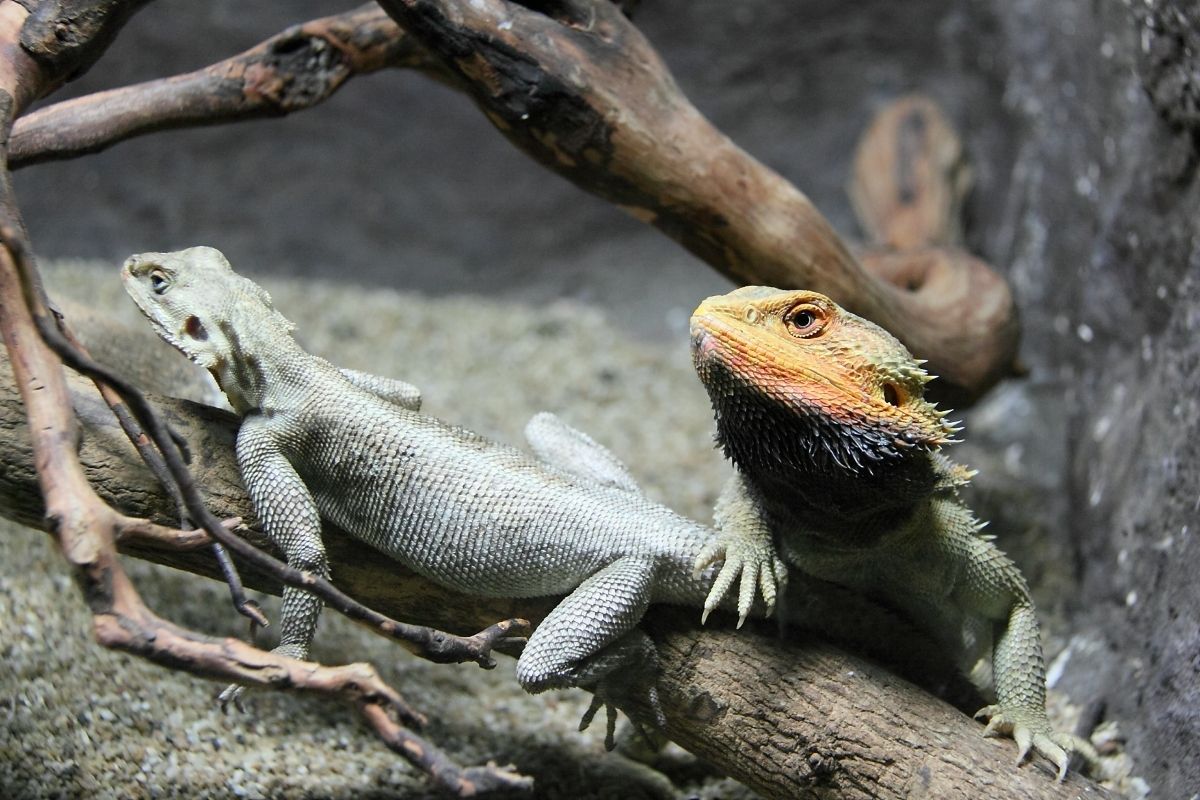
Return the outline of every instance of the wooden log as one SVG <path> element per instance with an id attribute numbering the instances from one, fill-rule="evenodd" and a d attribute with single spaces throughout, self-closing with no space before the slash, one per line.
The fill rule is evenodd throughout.
<path id="1" fill-rule="evenodd" d="M 997 792 L 1012 798 L 1104 798 L 1108 794 L 1078 775 L 1058 785 L 1046 763 L 1015 768 L 1013 742 L 982 738 L 982 726 L 951 706 L 875 664 L 812 638 L 782 642 L 766 622 L 735 632 L 727 619 L 702 629 L 695 609 L 653 608 L 644 624 L 660 648 L 661 676 L 658 685 L 671 738 L 769 797 L 844 798 L 978 797 Z M 468 597 L 437 586 L 334 529 L 325 536 L 337 584 L 371 606 L 393 616 L 466 633 L 511 615 L 540 620 L 558 599 L 499 600 Z M 170 523 L 174 510 L 90 383 L 71 380 L 71 397 L 81 428 L 79 450 L 83 471 L 102 498 L 128 513 Z M 216 514 L 246 518 L 248 539 L 265 544 L 237 473 L 231 446 L 238 421 L 228 413 L 192 402 L 158 398 L 155 405 L 190 445 L 193 471 Z M 0 513 L 32 526 L 41 522 L 41 509 L 23 409 L 6 362 L 0 364 Z M 205 575 L 218 575 L 208 548 L 178 549 L 135 540 L 121 545 L 126 553 Z M 243 575 L 247 585 L 277 593 L 279 584 L 249 569 Z"/>

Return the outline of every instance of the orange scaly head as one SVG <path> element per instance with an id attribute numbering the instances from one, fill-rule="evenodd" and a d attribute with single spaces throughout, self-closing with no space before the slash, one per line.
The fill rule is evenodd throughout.
<path id="1" fill-rule="evenodd" d="M 875 483 L 912 484 L 915 492 L 927 482 L 915 460 L 928 464 L 928 458 L 916 458 L 949 441 L 956 430 L 934 406 L 923 399 L 924 386 L 931 378 L 898 340 L 879 327 L 841 308 L 821 293 L 751 286 L 705 300 L 693 314 L 691 324 L 693 358 L 698 374 L 709 392 L 717 416 L 719 440 L 740 469 L 754 473 L 820 475 L 827 479 L 874 479 Z"/>

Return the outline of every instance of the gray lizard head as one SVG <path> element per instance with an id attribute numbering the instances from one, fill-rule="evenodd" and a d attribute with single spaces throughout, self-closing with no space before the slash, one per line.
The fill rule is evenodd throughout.
<path id="1" fill-rule="evenodd" d="M 244 388 L 242 361 L 249 355 L 246 343 L 239 341 L 237 331 L 252 331 L 256 334 L 270 334 L 265 328 L 275 328 L 278 334 L 289 336 L 293 325 L 273 308 L 269 294 L 255 283 L 235 273 L 225 256 L 215 248 L 199 246 L 175 252 L 137 254 L 128 258 L 122 267 L 122 279 L 127 292 L 160 335 L 196 363 L 210 371 L 236 407 L 235 393 Z"/>

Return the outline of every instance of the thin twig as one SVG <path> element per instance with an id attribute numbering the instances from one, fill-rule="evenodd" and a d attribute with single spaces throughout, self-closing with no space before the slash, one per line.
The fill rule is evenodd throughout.
<path id="1" fill-rule="evenodd" d="M 108 384 L 100 380 L 93 380 L 98 390 L 118 421 L 120 426 L 143 460 L 175 504 L 182 531 L 187 531 L 191 527 L 188 519 L 186 504 L 172 476 L 162 455 L 138 423 L 119 394 Z M 227 551 L 220 542 L 212 541 L 211 547 L 224 579 L 229 588 L 235 609 L 258 627 L 269 627 L 269 621 L 259 605 L 247 597 L 241 580 Z M 66 324 L 61 314 L 51 308 L 51 312 L 60 333 L 68 343 L 87 358 L 92 358 L 87 349 Z"/>
<path id="2" fill-rule="evenodd" d="M 207 533 L 201 530 L 175 529 L 155 524 L 145 519 L 116 515 L 115 540 L 118 545 L 125 546 L 134 545 L 178 552 L 199 549 L 214 544 Z M 241 518 L 233 518 L 225 521 L 226 526 L 232 528 L 242 523 Z"/>

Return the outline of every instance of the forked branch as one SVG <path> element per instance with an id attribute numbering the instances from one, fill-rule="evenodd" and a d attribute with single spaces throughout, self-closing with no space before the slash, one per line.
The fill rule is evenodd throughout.
<path id="1" fill-rule="evenodd" d="M 578 0 L 522 4 L 508 0 L 380 0 L 380 4 L 451 71 L 501 133 L 542 164 L 663 231 L 711 265 L 739 282 L 822 291 L 845 307 L 882 325 L 898 337 L 940 377 L 944 397 L 959 403 L 971 401 L 1012 369 L 1017 339 L 1015 308 L 1006 282 L 979 260 L 923 260 L 925 283 L 896 286 L 871 274 L 855 259 L 822 215 L 796 187 L 742 150 L 704 118 L 682 93 L 651 45 L 609 0 Z M 946 268 L 963 272 L 960 279 L 942 275 Z"/>
<path id="2" fill-rule="evenodd" d="M 469 93 L 500 132 L 546 167 L 663 231 L 715 268 L 739 282 L 818 290 L 892 331 L 939 376 L 938 394 L 957 405 L 969 403 L 1013 369 L 1018 333 L 1015 309 L 1007 283 L 983 262 L 951 249 L 855 257 L 800 190 L 745 152 L 712 126 L 684 96 L 654 49 L 610 0 L 518 4 L 509 0 L 383 0 L 396 26 L 372 6 L 293 27 L 244 53 L 196 72 L 88 96 L 46 108 L 17 123 L 12 144 L 14 166 L 90 152 L 149 131 L 283 114 L 320 103 L 350 77 L 384 67 L 414 67 Z"/>

